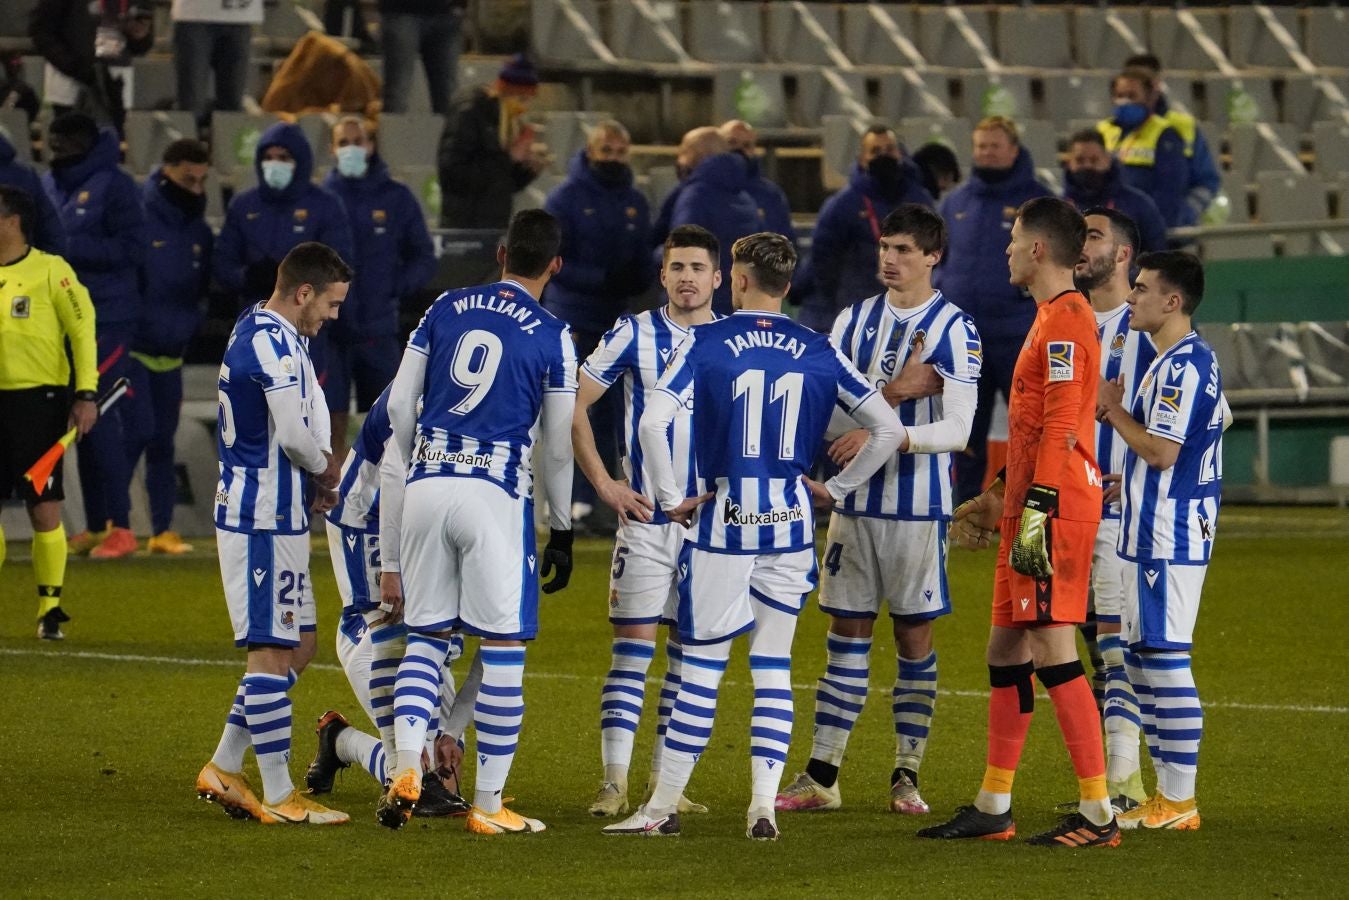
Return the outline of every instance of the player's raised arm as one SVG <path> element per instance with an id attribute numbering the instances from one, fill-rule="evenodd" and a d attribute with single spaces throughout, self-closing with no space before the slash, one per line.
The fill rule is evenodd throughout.
<path id="1" fill-rule="evenodd" d="M 825 483 L 825 487 L 836 502 L 840 502 L 870 478 L 896 451 L 905 437 L 905 428 L 879 391 L 870 388 L 866 381 L 851 363 L 835 349 L 837 364 L 838 402 L 854 420 L 869 432 L 868 440 L 844 469 Z"/>
<path id="2" fill-rule="evenodd" d="M 954 321 L 944 339 L 947 345 L 942 363 L 934 368 L 942 383 L 942 415 L 935 422 L 907 427 L 907 442 L 900 448 L 906 453 L 960 452 L 968 444 L 977 404 L 982 345 L 972 320 L 963 317 Z M 914 352 L 911 362 L 920 355 Z"/>

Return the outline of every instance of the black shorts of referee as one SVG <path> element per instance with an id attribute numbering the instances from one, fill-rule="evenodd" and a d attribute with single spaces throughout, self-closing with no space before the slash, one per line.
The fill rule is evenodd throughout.
<path id="1" fill-rule="evenodd" d="M 40 498 L 34 491 L 34 486 L 24 479 L 24 473 L 68 431 L 72 399 L 69 389 L 63 386 L 41 386 L 32 388 L 0 391 L 0 446 L 0 501 L 16 495 L 30 506 L 40 502 L 64 500 L 62 465 L 58 463 Z"/>

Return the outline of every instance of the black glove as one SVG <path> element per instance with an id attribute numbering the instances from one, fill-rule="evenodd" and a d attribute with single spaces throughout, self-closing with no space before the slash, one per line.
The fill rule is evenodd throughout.
<path id="1" fill-rule="evenodd" d="M 572 550 L 574 535 L 572 530 L 561 531 L 553 529 L 550 533 L 550 537 L 543 554 L 541 577 L 546 578 L 553 574 L 552 579 L 543 585 L 542 592 L 550 594 L 564 589 L 568 584 L 573 567 Z"/>
<path id="2" fill-rule="evenodd" d="M 279 263 L 269 257 L 250 264 L 246 267 L 244 275 L 244 292 L 249 299 L 259 298 L 266 299 L 270 297 L 275 287 Z"/>

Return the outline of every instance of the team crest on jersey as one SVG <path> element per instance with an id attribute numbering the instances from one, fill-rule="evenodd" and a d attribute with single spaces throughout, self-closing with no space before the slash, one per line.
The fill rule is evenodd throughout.
<path id="1" fill-rule="evenodd" d="M 89 191 L 85 190 L 86 191 L 80 191 L 77 197 L 77 204 L 85 204 L 91 199 L 91 195 Z"/>
<path id="2" fill-rule="evenodd" d="M 1112 358 L 1119 358 L 1123 356 L 1126 342 L 1126 337 L 1122 334 L 1117 334 L 1112 340 L 1109 351 Z"/>
<path id="3" fill-rule="evenodd" d="M 294 221 L 298 223 L 303 223 L 307 221 L 308 217 L 308 210 L 304 208 L 299 208 L 294 211 L 293 216 Z"/>
<path id="4" fill-rule="evenodd" d="M 924 329 L 916 329 L 909 342 L 910 349 L 914 349 L 918 347 L 918 345 L 926 342 L 927 334 Z"/>
<path id="5" fill-rule="evenodd" d="M 1074 376 L 1074 343 L 1070 341 L 1051 341 L 1047 343 L 1048 361 L 1047 382 L 1063 382 L 1072 381 Z"/>
<path id="6" fill-rule="evenodd" d="M 387 211 L 380 209 L 372 210 L 372 220 L 377 224 L 384 224 L 387 220 Z"/>
<path id="7" fill-rule="evenodd" d="M 29 296 L 17 296 L 12 298 L 11 307 L 11 318 L 22 319 L 30 318 L 31 310 L 31 302 Z"/>
<path id="8" fill-rule="evenodd" d="M 163 240 L 153 240 L 152 243 L 152 248 L 157 249 L 163 248 L 167 245 L 167 241 Z"/>
<path id="9" fill-rule="evenodd" d="M 294 614 L 290 611 L 286 611 L 281 614 L 280 622 L 281 626 L 287 630 L 294 630 Z"/>

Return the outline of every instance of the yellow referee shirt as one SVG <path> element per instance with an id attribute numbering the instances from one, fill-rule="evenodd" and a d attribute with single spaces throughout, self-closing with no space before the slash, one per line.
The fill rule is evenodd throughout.
<path id="1" fill-rule="evenodd" d="M 98 380 L 94 309 L 87 291 L 64 258 L 32 248 L 20 261 L 0 267 L 0 390 L 15 390 L 54 385 L 66 386 L 70 379 L 70 364 L 64 342 L 69 337 L 76 373 L 75 390 L 96 390 Z"/>

